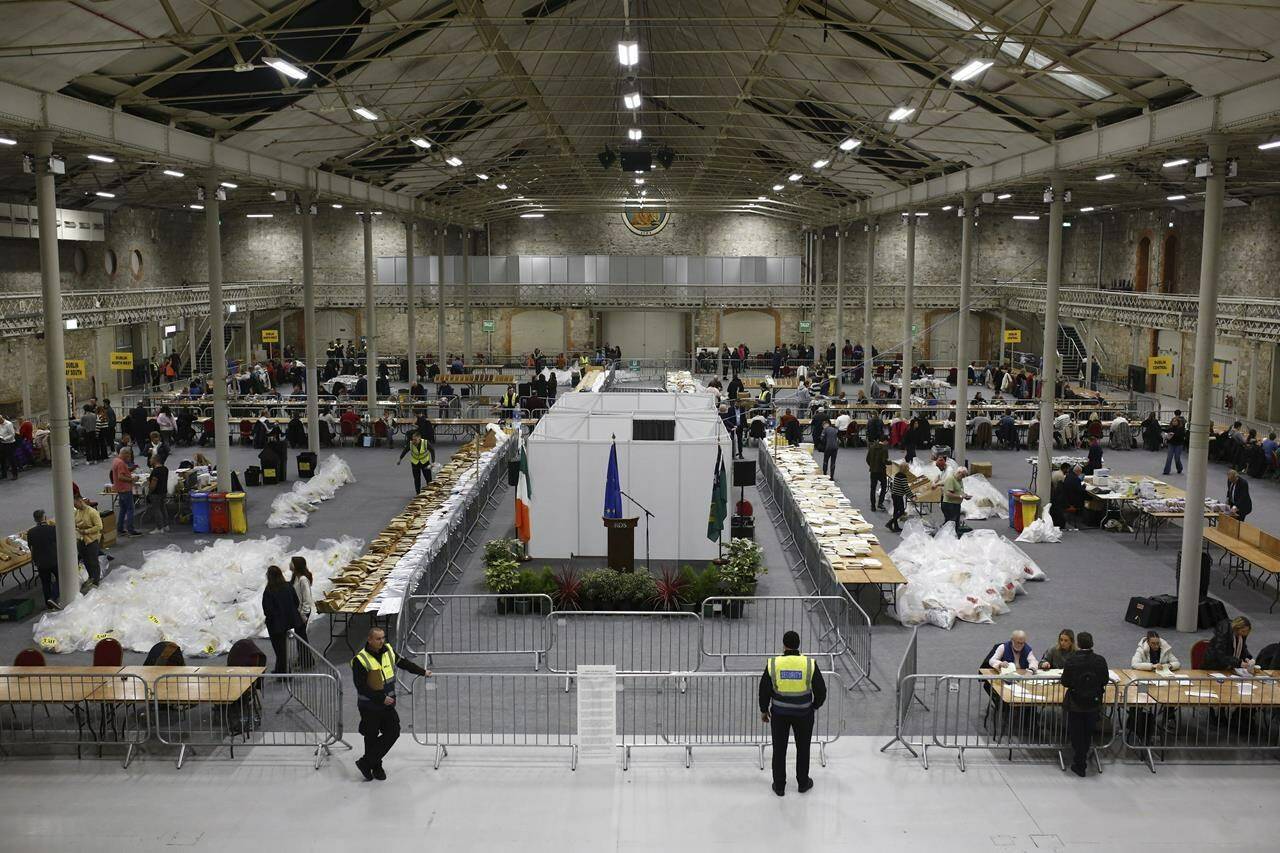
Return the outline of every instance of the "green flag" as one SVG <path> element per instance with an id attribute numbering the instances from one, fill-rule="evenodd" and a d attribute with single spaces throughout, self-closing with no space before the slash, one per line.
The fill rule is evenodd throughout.
<path id="1" fill-rule="evenodd" d="M 722 450 L 718 450 L 708 522 L 707 535 L 708 540 L 719 542 L 727 513 L 727 489 L 726 474 L 722 456 Z"/>

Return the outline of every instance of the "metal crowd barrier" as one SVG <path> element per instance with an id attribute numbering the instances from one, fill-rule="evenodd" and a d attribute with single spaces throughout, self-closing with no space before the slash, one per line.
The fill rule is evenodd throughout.
<path id="1" fill-rule="evenodd" d="M 1157 752 L 1163 761 L 1169 752 L 1211 753 L 1218 755 L 1249 753 L 1274 753 L 1280 750 L 1280 681 L 1270 677 L 1188 677 L 1176 675 L 1170 679 L 1154 677 L 1130 681 L 1123 689 L 1126 720 L 1123 738 L 1123 746 L 1139 754 L 1154 774 Z"/>
<path id="2" fill-rule="evenodd" d="M 97 748 L 100 756 L 103 747 L 124 747 L 122 766 L 127 768 L 136 749 L 151 738 L 151 719 L 147 711 L 147 686 L 137 675 L 93 674 L 58 674 L 54 671 L 48 674 L 0 674 L 0 748 L 7 753 L 16 748 L 58 746 L 75 746 L 78 758 L 85 747 Z"/>
<path id="3" fill-rule="evenodd" d="M 796 630 L 800 635 L 801 648 L 808 655 L 828 659 L 828 668 L 834 669 L 836 657 L 852 653 L 840 629 L 851 621 L 848 616 L 849 599 L 843 596 L 727 596 L 707 598 L 702 604 L 702 651 L 704 656 L 720 659 L 720 670 L 724 672 L 729 658 L 749 658 L 752 666 L 760 665 L 764 659 L 779 653 L 783 634 L 788 630 Z"/>
<path id="4" fill-rule="evenodd" d="M 901 743 L 913 757 L 918 757 L 917 748 L 923 749 L 925 745 L 923 730 L 914 733 L 909 725 L 910 713 L 914 705 L 918 703 L 926 711 L 930 710 L 919 694 L 918 689 L 920 682 L 914 678 L 918 673 L 918 627 L 912 629 L 911 635 L 899 666 L 895 687 L 895 726 L 894 737 L 880 749 L 882 753 L 895 743 Z"/>
<path id="5" fill-rule="evenodd" d="M 1057 754 L 1059 766 L 1065 770 L 1064 751 L 1070 750 L 1063 699 L 1065 690 L 1057 678 L 1031 676 L 1012 678 L 976 675 L 912 675 L 905 678 L 904 690 L 921 690 L 932 708 L 929 740 L 924 741 L 920 756 L 923 765 L 927 770 L 929 748 L 956 750 L 960 770 L 965 771 L 965 753 L 970 750 L 1006 751 L 1011 761 L 1014 751 L 1051 751 Z M 1101 771 L 1100 753 L 1114 744 L 1123 721 L 1120 711 L 1121 689 L 1109 688 L 1093 739 L 1091 754 L 1097 767 Z"/>
<path id="6" fill-rule="evenodd" d="M 495 656 L 532 657 L 532 670 L 538 670 L 551 645 L 551 631 L 548 617 L 554 608 L 551 598 L 546 594 L 529 595 L 465 594 L 451 595 L 426 594 L 407 596 L 399 617 L 401 630 L 400 654 L 424 657 L 428 668 L 439 655 L 482 656 L 488 665 L 493 665 Z"/>
<path id="7" fill-rule="evenodd" d="M 341 716 L 341 694 L 339 680 L 331 672 L 247 675 L 209 674 L 166 674 L 155 679 L 150 695 L 153 729 L 160 744 L 178 747 L 177 768 L 181 768 L 188 751 L 198 747 L 227 747 L 233 759 L 236 745 L 305 748 L 313 751 L 316 769 L 330 753 L 329 747 L 341 740 L 341 723 L 316 714 L 302 702 L 303 713 L 284 712 L 293 698 L 310 696 L 321 710 Z M 278 713 L 263 713 L 267 705 L 279 705 Z"/>
<path id="8" fill-rule="evenodd" d="M 636 748 L 676 748 L 684 751 L 685 767 L 691 767 L 694 747 L 748 748 L 756 751 L 759 768 L 765 769 L 765 751 L 772 743 L 769 724 L 762 720 L 758 703 L 759 673 L 678 673 L 661 675 L 619 675 L 617 722 L 623 769 L 629 769 L 632 750 Z M 818 759 L 822 766 L 826 765 L 825 746 L 839 739 L 847 728 L 852 709 L 837 673 L 823 671 L 827 687 L 827 703 L 816 712 L 812 744 L 817 747 Z"/>
<path id="9" fill-rule="evenodd" d="M 812 586 L 811 594 L 825 598 L 843 598 L 848 604 L 838 615 L 843 619 L 837 626 L 848 648 L 848 655 L 841 655 L 854 677 L 848 689 L 853 689 L 866 680 L 877 692 L 881 689 L 871 674 L 871 619 L 861 606 L 835 577 L 834 570 L 809 530 L 803 515 L 790 490 L 783 481 L 766 446 L 758 452 L 761 487 L 772 522 L 783 525 L 781 542 L 789 567 L 798 580 L 807 578 Z M 788 551 L 796 555 L 793 563 Z"/>
<path id="10" fill-rule="evenodd" d="M 645 673 L 660 674 L 697 671 L 701 657 L 701 624 L 697 614 L 685 612 L 647 612 L 558 611 L 550 615 L 552 623 L 552 640 L 547 658 L 549 672 L 567 675 L 565 689 L 578 666 L 588 664 L 614 664 L 619 673 Z"/>
<path id="11" fill-rule="evenodd" d="M 412 677 L 409 695 L 409 715 L 412 737 L 418 744 L 435 748 L 435 768 L 439 767 L 450 746 L 485 747 L 531 747 L 569 749 L 570 769 L 576 769 L 577 698 L 563 690 L 560 676 L 544 673 L 434 673 L 430 678 Z"/>
<path id="12" fill-rule="evenodd" d="M 336 692 L 330 689 L 329 681 L 310 679 L 288 679 L 283 682 L 289 698 L 274 712 L 279 715 L 288 708 L 291 702 L 297 702 L 303 709 L 314 717 L 317 723 L 333 735 L 333 741 L 351 749 L 351 745 L 344 740 L 343 699 L 343 687 L 347 673 L 330 662 L 321 652 L 290 630 L 287 639 L 287 671 L 291 674 L 322 674 L 331 676 L 337 687 Z M 317 770 L 321 756 L 317 753 Z M 324 749 L 325 754 L 329 753 L 328 744 Z"/>

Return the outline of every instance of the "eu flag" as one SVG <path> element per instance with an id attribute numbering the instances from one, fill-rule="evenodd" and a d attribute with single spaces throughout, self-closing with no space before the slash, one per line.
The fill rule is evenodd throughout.
<path id="1" fill-rule="evenodd" d="M 622 517 L 622 500 L 615 442 L 611 447 L 605 485 L 603 517 L 617 519 Z"/>

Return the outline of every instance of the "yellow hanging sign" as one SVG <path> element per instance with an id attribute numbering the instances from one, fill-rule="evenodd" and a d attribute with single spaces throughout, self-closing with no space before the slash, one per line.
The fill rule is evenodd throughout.
<path id="1" fill-rule="evenodd" d="M 1022 331 L 1018 329 L 1010 329 L 1005 331 L 1004 336 L 1004 343 L 1009 344 L 1016 344 L 1022 342 Z"/>
<path id="2" fill-rule="evenodd" d="M 1147 361 L 1147 373 L 1150 375 L 1172 375 L 1172 358 L 1165 356 L 1150 356 Z"/>
<path id="3" fill-rule="evenodd" d="M 1217 385 L 1223 384 L 1224 372 L 1223 363 L 1219 362 L 1214 362 L 1212 366 L 1212 384 Z"/>
<path id="4" fill-rule="evenodd" d="M 134 357 L 132 352 L 112 352 L 110 355 L 110 367 L 115 370 L 132 370 L 134 366 Z"/>
<path id="5" fill-rule="evenodd" d="M 65 362 L 65 377 L 68 379 L 87 379 L 86 361 L 81 359 L 67 359 Z"/>
<path id="6" fill-rule="evenodd" d="M 279 330 L 275 329 L 264 329 L 261 331 L 262 343 L 279 343 Z"/>

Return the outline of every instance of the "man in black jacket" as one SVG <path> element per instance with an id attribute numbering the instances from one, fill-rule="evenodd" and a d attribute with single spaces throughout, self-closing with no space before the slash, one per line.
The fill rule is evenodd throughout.
<path id="1" fill-rule="evenodd" d="M 810 744 L 816 711 L 824 704 L 826 697 L 825 682 L 815 660 L 801 654 L 799 650 L 799 635 L 794 631 L 786 631 L 783 637 L 784 653 L 768 660 L 759 685 L 759 705 L 763 720 L 770 723 L 773 743 L 772 771 L 774 776 L 772 786 L 776 796 L 785 796 L 786 754 L 790 732 L 794 730 L 796 745 L 796 770 L 799 793 L 805 793 L 814 786 L 808 774 Z"/>
<path id="2" fill-rule="evenodd" d="M 420 676 L 430 677 L 431 673 L 409 660 L 398 657 L 386 640 L 383 628 L 374 627 L 368 632 L 366 644 L 351 662 L 353 679 L 358 695 L 357 704 L 361 719 L 359 730 L 364 739 L 365 753 L 355 764 L 366 780 L 387 778 L 381 761 L 400 735 L 400 722 L 396 708 L 396 689 L 395 669 L 399 668 Z"/>
<path id="3" fill-rule="evenodd" d="M 1227 481 L 1226 502 L 1236 520 L 1243 522 L 1252 510 L 1252 506 L 1248 481 L 1239 475 L 1238 471 L 1234 468 L 1228 471 Z"/>
<path id="4" fill-rule="evenodd" d="M 1103 657 L 1093 652 L 1093 638 L 1089 632 L 1079 632 L 1076 640 L 1078 651 L 1066 660 L 1060 682 L 1066 689 L 1064 702 L 1065 706 L 1067 735 L 1072 749 L 1072 771 L 1082 778 L 1086 776 L 1087 760 L 1091 746 L 1092 735 L 1097 725 L 1109 676 L 1108 664 Z"/>
<path id="5" fill-rule="evenodd" d="M 26 536 L 33 564 L 39 577 L 47 607 L 54 610 L 61 609 L 58 603 L 59 596 L 58 561 L 56 531 L 54 525 L 47 521 L 44 510 L 37 509 L 32 513 L 36 525 L 29 529 Z"/>

